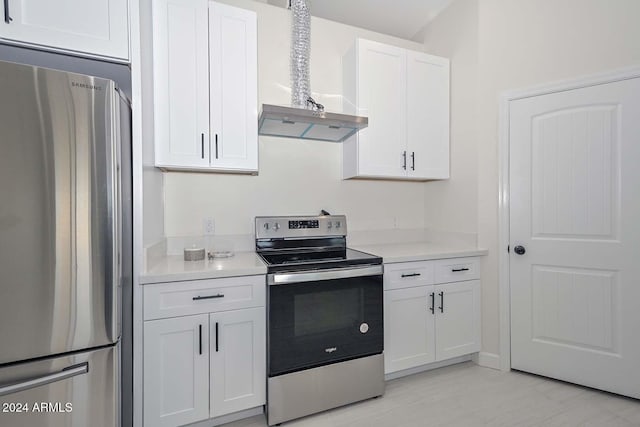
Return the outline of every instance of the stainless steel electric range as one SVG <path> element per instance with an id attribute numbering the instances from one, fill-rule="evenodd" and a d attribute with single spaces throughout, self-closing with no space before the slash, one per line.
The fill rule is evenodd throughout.
<path id="1" fill-rule="evenodd" d="M 384 391 L 383 340 L 383 271 L 381 258 L 346 247 L 347 224 L 345 216 L 324 215 L 311 217 L 259 217 L 255 218 L 256 232 L 256 250 L 268 266 L 267 335 L 268 358 L 267 403 L 268 424 L 272 425 L 357 401 L 382 395 Z"/>

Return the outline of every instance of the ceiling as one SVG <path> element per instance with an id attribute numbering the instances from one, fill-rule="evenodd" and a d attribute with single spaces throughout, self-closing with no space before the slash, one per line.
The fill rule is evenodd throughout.
<path id="1" fill-rule="evenodd" d="M 431 20 L 442 10 L 448 6 L 451 0 L 307 0 L 312 15 L 326 19 L 406 39 L 412 39 Z M 266 0 L 267 3 L 283 7 L 287 7 L 289 0 Z"/>

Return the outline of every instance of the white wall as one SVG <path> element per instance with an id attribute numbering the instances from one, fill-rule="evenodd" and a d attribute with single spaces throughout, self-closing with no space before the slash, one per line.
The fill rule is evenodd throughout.
<path id="1" fill-rule="evenodd" d="M 451 174 L 449 180 L 429 182 L 425 187 L 425 220 L 428 227 L 440 230 L 476 233 L 478 213 L 477 172 L 476 95 L 478 84 L 478 10 L 476 1 L 456 1 L 444 10 L 419 34 L 425 45 L 425 51 L 431 54 L 447 57 L 451 62 L 450 113 L 450 160 Z"/>
<path id="2" fill-rule="evenodd" d="M 490 253 L 483 263 L 483 352 L 499 354 L 498 251 L 507 249 L 498 247 L 498 100 L 501 92 L 628 66 L 640 64 L 640 0 L 456 0 L 449 12 L 439 15 L 432 24 L 432 30 L 427 36 L 426 46 L 448 46 L 454 56 L 461 48 L 456 43 L 467 43 L 459 34 L 468 22 L 467 8 L 477 7 L 478 21 L 477 86 L 475 136 L 477 160 L 477 205 L 479 245 L 489 249 Z M 455 186 L 453 182 L 440 184 L 447 188 L 449 200 L 457 200 L 469 195 L 468 190 Z M 452 134 L 469 131 L 469 123 L 454 119 L 452 121 Z M 452 170 L 460 154 L 453 153 Z M 461 84 L 453 76 L 452 87 Z M 460 114 L 454 108 L 453 115 Z M 453 31 L 446 31 L 447 25 Z"/>
<path id="3" fill-rule="evenodd" d="M 246 176 L 217 174 L 165 173 L 165 232 L 167 236 L 202 235 L 202 220 L 206 217 L 214 217 L 217 234 L 253 234 L 253 217 L 259 215 L 318 214 L 322 208 L 333 213 L 347 214 L 350 230 L 374 230 L 378 228 L 419 228 L 425 225 L 425 183 L 380 181 L 341 181 L 341 145 L 325 142 L 315 142 L 267 137 L 260 137 L 259 156 L 260 176 Z M 422 51 L 423 45 L 320 19 L 312 18 L 311 83 L 314 98 L 325 106 L 328 111 L 342 112 L 342 76 L 341 58 L 358 36 Z M 224 0 L 229 4 L 258 11 L 258 34 L 259 104 L 266 103 L 290 105 L 289 49 L 290 41 L 290 12 L 281 8 L 249 0 Z"/>
<path id="4" fill-rule="evenodd" d="M 141 76 L 140 83 L 141 98 L 137 101 L 142 104 L 141 112 L 142 170 L 143 183 L 142 187 L 143 235 L 143 247 L 156 243 L 164 237 L 163 177 L 162 173 L 154 166 L 155 160 L 154 156 L 153 95 L 152 20 L 151 0 L 141 0 L 139 4 L 140 12 L 140 72 Z"/>

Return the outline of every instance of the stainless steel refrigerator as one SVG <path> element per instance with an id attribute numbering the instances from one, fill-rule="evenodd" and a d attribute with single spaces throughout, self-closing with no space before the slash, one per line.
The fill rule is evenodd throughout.
<path id="1" fill-rule="evenodd" d="M 122 385 L 121 335 L 123 314 L 121 299 L 131 299 L 131 203 L 130 106 L 112 81 L 88 76 L 0 61 L 0 427 L 120 426 Z"/>

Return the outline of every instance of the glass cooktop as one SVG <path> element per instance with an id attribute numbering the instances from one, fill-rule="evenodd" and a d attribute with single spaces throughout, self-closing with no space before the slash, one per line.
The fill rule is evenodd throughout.
<path id="1" fill-rule="evenodd" d="M 341 249 L 306 251 L 286 251 L 262 252 L 260 255 L 267 265 L 270 271 L 274 271 L 289 270 L 293 269 L 298 270 L 307 270 L 330 268 L 341 268 L 363 264 L 381 264 L 382 259 L 370 254 L 347 248 L 339 248 Z"/>

